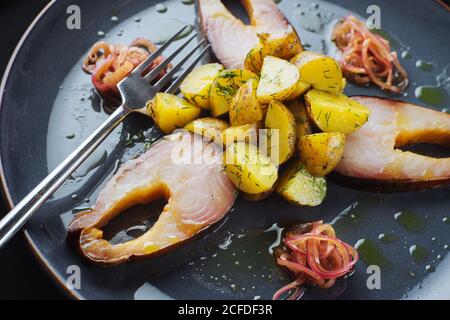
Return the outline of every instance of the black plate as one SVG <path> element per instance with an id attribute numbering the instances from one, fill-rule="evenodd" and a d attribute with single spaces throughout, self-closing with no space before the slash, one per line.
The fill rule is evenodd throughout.
<path id="1" fill-rule="evenodd" d="M 280 226 L 296 221 L 309 221 L 314 219 L 335 220 L 335 227 L 342 238 L 351 244 L 362 243 L 359 249 L 362 259 L 357 265 L 354 275 L 327 291 L 309 290 L 306 298 L 450 298 L 448 245 L 450 241 L 450 225 L 445 217 L 450 215 L 450 188 L 410 193 L 383 195 L 366 193 L 345 188 L 330 182 L 327 199 L 322 206 L 315 208 L 296 208 L 274 196 L 260 203 L 239 200 L 234 210 L 222 224 L 199 239 L 158 258 L 106 269 L 86 263 L 65 240 L 65 226 L 72 216 L 72 209 L 88 205 L 85 200 L 94 201 L 102 185 L 111 175 L 119 160 L 126 160 L 142 152 L 144 146 L 155 134 L 148 119 L 142 116 L 132 116 L 112 134 L 73 179 L 69 180 L 27 224 L 26 234 L 36 253 L 62 287 L 76 265 L 81 269 L 81 290 L 67 290 L 76 298 L 97 299 L 130 299 L 183 298 L 210 299 L 271 298 L 273 292 L 287 281 L 275 265 L 269 252 L 269 246 L 277 240 L 276 222 Z M 90 80 L 80 69 L 81 59 L 93 43 L 99 39 L 98 31 L 103 30 L 111 42 L 128 43 L 138 35 L 161 41 L 176 19 L 189 23 L 195 23 L 195 6 L 167 0 L 168 11 L 161 15 L 151 5 L 157 1 L 140 0 L 76 1 L 81 9 L 81 30 L 69 30 L 66 26 L 66 8 L 74 2 L 62 0 L 51 3 L 34 22 L 16 51 L 4 79 L 1 106 L 1 159 L 4 191 L 11 205 L 17 202 L 53 168 L 90 132 L 107 116 L 91 87 Z M 413 82 L 404 100 L 425 105 L 413 96 L 416 86 L 435 84 L 437 76 L 449 62 L 450 14 L 439 3 L 427 0 L 415 1 L 380 1 L 382 27 L 392 38 L 394 49 L 401 51 L 409 48 L 410 58 L 401 59 Z M 134 235 L 118 232 L 125 224 L 129 227 L 149 223 L 148 216 L 157 213 L 162 204 L 138 208 L 127 214 L 127 219 L 115 219 L 106 232 L 117 241 Z M 284 0 L 279 5 L 297 28 L 303 40 L 319 51 L 323 45 L 319 35 L 303 30 L 293 15 L 297 2 Z M 373 0 L 336 0 L 344 14 L 352 12 L 367 17 L 366 10 Z M 369 290 L 367 286 L 367 267 L 371 264 L 381 265 L 381 289 Z M 349 85 L 346 94 L 385 95 L 375 88 L 357 88 Z M 419 259 L 412 258 L 408 249 L 416 244 L 426 251 Z M 415 67 L 417 59 L 433 62 L 433 67 L 427 72 Z M 380 241 L 379 234 L 394 235 L 392 242 Z M 306 9 L 313 3 L 301 0 L 301 8 Z M 235 1 L 227 1 L 234 4 L 233 11 L 243 13 Z M 319 1 L 315 1 L 322 8 L 330 7 Z M 111 16 L 120 17 L 118 22 L 111 21 Z M 394 219 L 397 212 L 403 212 L 400 218 Z"/>

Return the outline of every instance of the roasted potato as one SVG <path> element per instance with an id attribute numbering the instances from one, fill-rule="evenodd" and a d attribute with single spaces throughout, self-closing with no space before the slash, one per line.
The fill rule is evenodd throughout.
<path id="1" fill-rule="evenodd" d="M 286 101 L 290 101 L 296 99 L 300 97 L 307 91 L 311 88 L 311 84 L 307 83 L 303 81 L 299 80 L 296 85 L 296 87 L 292 94 L 287 98 L 286 97 Z"/>
<path id="2" fill-rule="evenodd" d="M 258 144 L 258 130 L 259 126 L 256 122 L 252 124 L 246 124 L 242 126 L 236 127 L 230 127 L 223 131 L 221 137 L 223 144 L 226 146 L 235 142 L 245 142 L 254 144 Z"/>
<path id="3" fill-rule="evenodd" d="M 269 158 L 261 153 L 255 145 L 243 142 L 238 142 L 228 146 L 226 149 L 224 162 L 227 175 L 235 186 L 240 190 L 248 194 L 260 194 L 271 190 L 277 179 L 278 175 L 278 168 L 273 164 L 271 162 Z"/>
<path id="4" fill-rule="evenodd" d="M 330 57 L 311 51 L 303 51 L 294 57 L 291 61 L 291 63 L 298 67 L 301 76 L 300 80 L 311 84 L 313 88 L 323 90 L 331 93 L 335 95 L 341 94 L 343 90 L 343 78 L 341 69 L 337 61 Z"/>
<path id="5" fill-rule="evenodd" d="M 193 70 L 182 82 L 180 86 L 180 90 L 183 95 L 187 100 L 196 105 L 204 109 L 208 109 L 210 104 L 209 93 L 211 87 L 214 81 L 219 74 L 224 68 L 221 64 L 215 63 L 211 63 L 209 64 L 201 65 Z"/>
<path id="6" fill-rule="evenodd" d="M 274 56 L 285 60 L 289 60 L 303 50 L 300 41 L 296 32 L 290 26 L 290 30 L 280 37 L 276 38 L 271 38 L 270 34 L 266 33 L 263 33 L 259 35 L 260 42 L 250 50 L 245 60 L 244 65 L 246 69 L 256 73 L 260 73 L 263 63 L 263 59 L 267 56 Z"/>
<path id="7" fill-rule="evenodd" d="M 221 71 L 214 81 L 211 87 L 210 92 L 210 106 L 211 112 L 214 117 L 217 117 L 227 113 L 229 110 L 231 102 L 233 98 L 236 94 L 239 88 L 246 83 L 249 79 L 259 80 L 258 76 L 252 72 L 247 70 L 235 69 L 228 69 Z"/>
<path id="8" fill-rule="evenodd" d="M 295 120 L 296 136 L 297 140 L 302 136 L 307 135 L 312 133 L 312 129 L 309 120 L 307 109 L 303 101 L 299 99 L 295 99 L 286 103 L 287 107 L 292 114 Z"/>
<path id="9" fill-rule="evenodd" d="M 297 84 L 299 80 L 300 76 L 298 69 L 290 63 L 282 59 L 270 56 L 266 56 L 264 60 L 261 72 L 261 76 L 257 91 L 257 97 L 261 104 L 266 104 L 273 100 L 278 100 L 283 101 L 290 97 L 297 88 Z"/>
<path id="10" fill-rule="evenodd" d="M 256 202 L 261 201 L 269 197 L 274 191 L 276 184 L 276 182 L 271 189 L 265 192 L 256 194 L 248 194 L 243 192 L 242 194 L 245 199 L 249 201 Z"/>
<path id="11" fill-rule="evenodd" d="M 342 133 L 318 133 L 314 134 L 306 135 L 300 137 L 298 143 L 298 149 L 300 154 L 300 158 L 303 162 L 308 172 L 315 176 L 324 176 L 331 172 L 336 167 L 343 156 L 346 136 Z"/>
<path id="12" fill-rule="evenodd" d="M 260 72 L 263 62 L 264 57 L 268 55 L 265 51 L 269 51 L 265 48 L 263 41 L 264 41 L 262 37 L 265 37 L 269 34 L 261 34 L 260 37 L 260 42 L 253 47 L 249 52 L 246 57 L 244 63 L 244 68 L 255 73 L 260 73 Z"/>
<path id="13" fill-rule="evenodd" d="M 174 95 L 165 93 L 157 93 L 153 101 L 152 101 L 147 104 L 148 113 L 152 116 L 155 123 L 163 133 L 168 134 L 172 133 L 175 129 L 184 127 L 185 125 L 199 117 L 201 109 L 184 99 Z"/>
<path id="14" fill-rule="evenodd" d="M 189 131 L 197 134 L 201 135 L 207 139 L 221 143 L 221 136 L 222 132 L 228 128 L 228 123 L 220 119 L 209 117 L 197 119 L 187 124 L 184 128 Z"/>
<path id="15" fill-rule="evenodd" d="M 254 123 L 262 120 L 263 116 L 262 108 L 256 96 L 256 89 L 258 85 L 258 80 L 251 79 L 248 81 L 238 89 L 237 94 L 234 96 L 230 105 L 229 115 L 230 121 L 230 126 L 239 126 Z"/>
<path id="16" fill-rule="evenodd" d="M 292 114 L 284 104 L 278 101 L 274 100 L 270 102 L 265 120 L 265 127 L 268 129 L 274 129 L 278 131 L 269 130 L 269 135 L 267 143 L 267 149 L 268 149 L 273 162 L 278 165 L 287 161 L 292 155 L 294 153 L 296 140 L 296 131 L 295 120 Z M 278 133 L 277 136 L 273 133 Z"/>
<path id="17" fill-rule="evenodd" d="M 317 126 L 324 132 L 338 132 L 348 134 L 354 132 L 367 122 L 370 114 L 370 110 L 359 103 L 343 94 L 336 96 L 324 91 L 314 89 L 309 91 L 305 96 L 305 100 L 309 114 Z"/>
<path id="18" fill-rule="evenodd" d="M 324 177 L 315 177 L 308 172 L 301 161 L 296 161 L 281 175 L 279 183 L 277 184 L 276 191 L 285 199 L 291 203 L 300 206 L 317 206 L 322 203 L 326 195 L 327 185 Z"/>

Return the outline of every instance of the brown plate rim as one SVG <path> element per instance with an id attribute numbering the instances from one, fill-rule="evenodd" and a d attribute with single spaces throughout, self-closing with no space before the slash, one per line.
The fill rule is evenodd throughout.
<path id="1" fill-rule="evenodd" d="M 76 292 L 68 288 L 64 280 L 52 266 L 39 249 L 25 228 L 23 231 L 28 245 L 32 252 L 46 272 L 54 279 L 60 288 L 62 288 L 69 298 L 80 300 L 85 300 L 82 296 Z M 37 15 L 25 31 L 14 50 L 5 69 L 3 77 L 0 86 L 0 109 L 2 104 L 6 83 L 17 55 L 28 36 L 38 22 L 45 14 L 56 2 L 56 0 L 51 0 Z M 6 199 L 9 210 L 15 206 L 7 184 L 5 176 L 1 156 L 0 158 L 0 186 L 1 192 Z"/>

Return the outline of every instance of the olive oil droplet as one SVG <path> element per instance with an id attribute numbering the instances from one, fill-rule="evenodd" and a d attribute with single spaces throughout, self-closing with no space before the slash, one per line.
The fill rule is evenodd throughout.
<path id="1" fill-rule="evenodd" d="M 415 89 L 415 96 L 420 99 L 424 102 L 429 104 L 436 105 L 442 104 L 445 102 L 447 94 L 446 93 L 442 88 L 435 86 L 430 86 L 424 85 L 426 86 L 420 86 Z"/>
<path id="2" fill-rule="evenodd" d="M 402 227 L 408 231 L 417 231 L 423 228 L 423 222 L 421 218 L 414 213 L 410 211 L 404 210 L 405 211 L 401 211 L 394 214 L 394 217 L 397 223 L 399 223 Z"/>
<path id="3" fill-rule="evenodd" d="M 422 261 L 427 257 L 428 253 L 426 249 L 419 245 L 413 245 L 409 248 L 409 252 L 411 256 L 414 260 L 418 261 Z"/>
<path id="4" fill-rule="evenodd" d="M 422 60 L 417 60 L 415 66 L 423 71 L 429 72 L 430 71 L 433 69 L 433 64 L 428 62 L 426 62 Z"/>

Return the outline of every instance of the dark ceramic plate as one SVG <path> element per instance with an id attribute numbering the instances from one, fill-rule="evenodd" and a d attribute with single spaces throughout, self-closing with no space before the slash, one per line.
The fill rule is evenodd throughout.
<path id="1" fill-rule="evenodd" d="M 106 269 L 86 263 L 66 240 L 65 228 L 75 208 L 85 207 L 94 201 L 101 187 L 121 162 L 139 154 L 156 135 L 149 120 L 140 116 L 132 116 L 114 132 L 77 172 L 26 225 L 26 234 L 36 254 L 56 280 L 66 288 L 66 279 L 79 267 L 81 272 L 81 289 L 68 290 L 74 297 L 90 299 L 156 299 L 160 298 L 211 299 L 271 298 L 274 291 L 287 282 L 273 262 L 269 249 L 276 243 L 280 228 L 289 223 L 319 219 L 333 221 L 338 234 L 347 242 L 358 245 L 361 258 L 352 277 L 340 281 L 331 291 L 309 290 L 305 298 L 375 299 L 380 298 L 450 298 L 450 258 L 447 254 L 450 241 L 450 225 L 445 217 L 450 215 L 450 188 L 402 194 L 372 194 L 345 188 L 330 181 L 327 199 L 322 206 L 315 208 L 297 208 L 274 196 L 260 203 L 239 200 L 227 219 L 198 239 L 160 257 L 137 263 L 132 263 Z M 1 154 L 3 189 L 11 205 L 17 202 L 53 168 L 89 133 L 107 116 L 86 75 L 80 69 L 81 60 L 91 45 L 99 39 L 98 31 L 104 31 L 109 41 L 127 43 L 137 36 L 147 37 L 154 41 L 162 41 L 180 22 L 195 23 L 195 5 L 182 4 L 180 0 L 164 2 L 169 10 L 159 14 L 153 6 L 157 1 L 140 0 L 76 1 L 81 9 L 81 30 L 68 30 L 66 9 L 73 1 L 53 1 L 34 22 L 14 54 L 4 79 L 1 106 Z M 435 85 L 438 77 L 449 62 L 450 13 L 439 3 L 427 0 L 415 1 L 377 1 L 381 9 L 381 23 L 396 51 L 405 53 L 401 61 L 410 73 L 412 85 L 402 99 L 434 108 L 442 108 L 449 105 L 429 105 L 414 96 L 416 88 L 423 85 Z M 329 31 L 327 23 L 315 33 L 302 28 L 318 28 L 314 16 L 319 11 L 325 16 L 330 10 L 335 12 L 331 20 L 342 14 L 352 13 L 367 17 L 366 10 L 374 1 L 350 0 L 334 1 L 340 8 L 316 0 L 319 10 L 309 1 L 283 1 L 279 5 L 296 27 L 304 42 L 315 50 L 333 51 L 330 44 L 320 40 Z M 114 241 L 122 241 L 136 236 L 152 222 L 163 204 L 157 203 L 133 209 L 111 222 L 106 231 L 107 236 Z M 381 270 L 381 288 L 370 290 L 367 285 L 367 265 L 378 265 Z M 375 88 L 359 88 L 349 85 L 346 94 L 385 95 Z M 415 67 L 417 59 L 433 63 L 428 71 Z M 235 1 L 227 1 L 235 12 L 245 17 Z M 120 21 L 110 20 L 116 15 Z"/>

